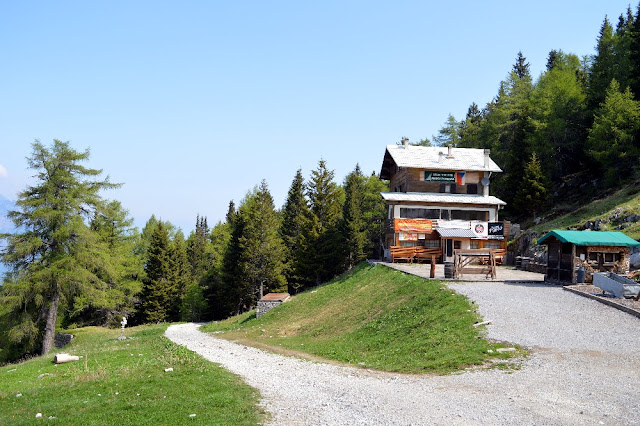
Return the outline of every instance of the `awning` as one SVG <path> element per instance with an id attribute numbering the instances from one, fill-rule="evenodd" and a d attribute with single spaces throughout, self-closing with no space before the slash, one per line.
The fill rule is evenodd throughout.
<path id="1" fill-rule="evenodd" d="M 592 231 L 555 230 L 553 230 L 538 240 L 537 244 L 548 244 L 547 238 L 554 237 L 563 243 L 568 243 L 580 246 L 616 246 L 631 247 L 640 246 L 640 243 L 625 234 L 620 232 Z"/>
<path id="2" fill-rule="evenodd" d="M 445 228 L 436 228 L 436 230 L 442 237 L 447 238 L 478 238 L 476 234 L 470 229 Z"/>

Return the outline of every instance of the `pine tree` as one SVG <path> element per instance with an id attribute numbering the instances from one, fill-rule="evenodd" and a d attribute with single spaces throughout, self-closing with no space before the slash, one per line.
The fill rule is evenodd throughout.
<path id="1" fill-rule="evenodd" d="M 350 269 L 360 262 L 366 259 L 368 248 L 368 239 L 366 223 L 363 216 L 365 189 L 365 179 L 358 164 L 356 167 L 345 179 L 344 185 L 345 197 L 341 226 L 341 232 L 344 239 L 345 268 Z"/>
<path id="2" fill-rule="evenodd" d="M 342 271 L 341 265 L 342 255 L 341 251 L 342 241 L 338 226 L 341 215 L 341 210 L 344 199 L 344 192 L 333 180 L 334 172 L 327 169 L 325 161 L 320 159 L 317 169 L 313 171 L 307 187 L 307 193 L 310 209 L 301 235 L 300 254 L 296 260 L 296 272 L 307 285 L 317 285 L 331 278 Z"/>
<path id="3" fill-rule="evenodd" d="M 593 61 L 589 75 L 589 83 L 588 98 L 590 109 L 595 110 L 603 102 L 606 95 L 606 91 L 614 77 L 614 69 L 615 65 L 614 48 L 613 29 L 607 17 L 606 16 L 601 27 L 596 48 L 597 52 L 593 59 Z"/>
<path id="4" fill-rule="evenodd" d="M 302 233 L 304 226 L 305 217 L 309 215 L 307 203 L 304 192 L 305 188 L 304 180 L 300 169 L 298 169 L 292 182 L 284 205 L 282 211 L 282 221 L 280 229 L 280 235 L 282 239 L 284 247 L 283 272 L 289 287 L 289 293 L 295 293 L 300 285 L 300 278 L 296 275 L 294 266 L 297 257 L 300 253 L 300 242 Z"/>
<path id="5" fill-rule="evenodd" d="M 534 221 L 538 212 L 544 208 L 547 200 L 548 193 L 547 188 L 548 184 L 542 172 L 539 161 L 535 152 L 533 152 L 526 166 L 523 178 L 515 198 L 515 202 L 518 209 L 522 212 L 530 212 Z"/>
<path id="6" fill-rule="evenodd" d="M 191 266 L 188 260 L 186 243 L 184 239 L 184 234 L 179 230 L 176 234 L 170 245 L 170 264 L 172 276 L 171 279 L 175 295 L 170 306 L 169 313 L 169 321 L 179 321 L 182 317 L 181 313 L 182 303 L 188 287 L 192 281 Z"/>
<path id="7" fill-rule="evenodd" d="M 171 251 L 169 238 L 167 229 L 165 225 L 162 221 L 158 221 L 151 237 L 145 269 L 146 276 L 143 282 L 143 288 L 141 296 L 141 315 L 145 322 L 157 323 L 166 321 L 170 319 L 172 309 L 177 293 L 173 279 L 173 273 L 171 269 Z"/>
<path id="8" fill-rule="evenodd" d="M 630 86 L 633 93 L 636 97 L 640 97 L 640 3 L 639 1 L 636 11 L 635 18 L 629 16 L 627 20 L 632 21 L 629 30 L 629 59 L 631 68 L 630 69 Z"/>
<path id="9" fill-rule="evenodd" d="M 278 291 L 282 289 L 286 282 L 282 274 L 283 266 L 283 246 L 281 238 L 278 232 L 280 227 L 278 215 L 274 208 L 273 199 L 268 189 L 267 183 L 264 179 L 259 187 L 255 188 L 245 199 L 240 208 L 241 213 L 245 224 L 243 232 L 239 240 L 241 254 L 240 259 L 240 265 L 242 273 L 242 281 L 249 285 L 242 286 L 249 290 L 248 294 L 242 295 L 251 306 L 268 291 Z"/>
<path id="10" fill-rule="evenodd" d="M 35 184 L 22 191 L 16 204 L 17 210 L 8 212 L 8 216 L 19 231 L 14 234 L 1 236 L 8 243 L 3 250 L 2 261 L 9 266 L 14 274 L 10 285 L 3 286 L 2 311 L 11 317 L 8 321 L 9 329 L 5 331 L 15 345 L 26 345 L 32 351 L 37 343 L 41 342 L 41 353 L 46 354 L 53 346 L 56 325 L 61 304 L 75 296 L 97 291 L 107 285 L 101 278 L 110 266 L 108 253 L 98 235 L 89 228 L 87 222 L 93 214 L 104 202 L 99 194 L 101 190 L 119 186 L 109 183 L 108 179 L 96 180 L 102 171 L 83 167 L 80 162 L 88 160 L 90 151 L 78 152 L 71 148 L 68 143 L 55 140 L 49 149 L 38 141 L 34 142 L 32 155 L 27 159 L 29 167 L 36 171 Z"/>
<path id="11" fill-rule="evenodd" d="M 513 67 L 513 71 L 516 73 L 517 77 L 521 79 L 526 78 L 530 78 L 530 64 L 526 62 L 526 59 L 521 51 L 519 51 L 517 57 L 516 62 Z"/>

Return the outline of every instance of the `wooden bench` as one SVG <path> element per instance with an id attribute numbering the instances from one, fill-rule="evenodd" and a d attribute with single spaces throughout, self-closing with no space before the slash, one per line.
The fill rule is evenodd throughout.
<path id="1" fill-rule="evenodd" d="M 502 265 L 503 263 L 503 261 L 506 256 L 506 249 L 494 249 L 491 251 L 493 251 L 495 259 L 496 264 Z"/>

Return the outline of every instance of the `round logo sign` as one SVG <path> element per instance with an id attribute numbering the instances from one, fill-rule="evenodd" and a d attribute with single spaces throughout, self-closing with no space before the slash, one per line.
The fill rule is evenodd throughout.
<path id="1" fill-rule="evenodd" d="M 480 234 L 482 234 L 484 231 L 484 226 L 481 224 L 476 224 L 475 227 L 475 233 Z"/>

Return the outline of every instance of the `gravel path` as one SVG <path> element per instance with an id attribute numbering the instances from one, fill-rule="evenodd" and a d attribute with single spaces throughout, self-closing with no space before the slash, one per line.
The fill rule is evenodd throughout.
<path id="1" fill-rule="evenodd" d="M 440 424 L 640 424 L 640 319 L 555 287 L 542 285 L 513 285 L 496 282 L 450 284 L 450 287 L 474 300 L 485 319 L 494 321 L 488 328 L 489 337 L 521 344 L 531 349 L 531 355 L 521 363 L 521 369 L 507 372 L 495 369 L 475 370 L 448 376 L 421 376 L 387 373 L 311 362 L 273 354 L 214 338 L 198 331 L 195 323 L 168 327 L 166 335 L 176 343 L 181 344 L 241 376 L 262 393 L 262 403 L 271 416 L 270 423 L 279 425 Z"/>

